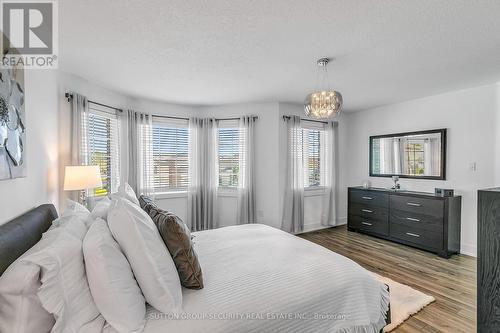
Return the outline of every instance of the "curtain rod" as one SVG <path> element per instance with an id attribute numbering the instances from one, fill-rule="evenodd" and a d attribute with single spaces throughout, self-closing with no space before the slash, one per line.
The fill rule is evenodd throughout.
<path id="1" fill-rule="evenodd" d="M 313 119 L 301 118 L 301 120 L 306 121 L 320 123 L 327 124 L 330 122 L 326 121 L 314 120 Z M 283 120 L 288 119 L 292 118 L 291 117 L 290 115 L 283 115 Z"/>
<path id="2" fill-rule="evenodd" d="M 185 120 L 189 120 L 189 118 L 185 117 L 180 117 L 161 115 L 152 115 L 153 117 L 160 118 L 174 119 Z M 231 120 L 238 120 L 241 118 L 235 117 L 231 118 L 215 118 L 216 121 Z M 258 116 L 249 116 L 252 117 L 254 119 L 258 119 Z"/>
<path id="3" fill-rule="evenodd" d="M 160 115 L 152 115 L 153 117 L 162 118 L 176 119 L 183 120 L 189 120 L 189 118 L 183 117 L 168 116 Z M 123 110 L 115 107 L 100 103 L 94 101 L 88 100 L 89 103 L 97 104 L 98 105 L 116 110 L 116 111 L 123 112 Z M 217 121 L 224 120 L 239 120 L 240 118 L 235 117 L 233 118 L 218 118 L 214 119 Z M 74 97 L 71 93 L 65 93 L 65 97 L 67 98 L 68 102 Z M 258 119 L 258 116 L 250 116 L 254 119 Z"/>
<path id="4" fill-rule="evenodd" d="M 101 106 L 116 110 L 116 111 L 120 112 L 124 112 L 123 111 L 122 109 L 111 106 L 101 103 L 90 100 L 87 101 L 90 103 L 92 103 Z M 72 98 L 73 98 L 73 94 L 69 93 L 65 93 L 65 99 L 66 97 L 69 103 Z"/>

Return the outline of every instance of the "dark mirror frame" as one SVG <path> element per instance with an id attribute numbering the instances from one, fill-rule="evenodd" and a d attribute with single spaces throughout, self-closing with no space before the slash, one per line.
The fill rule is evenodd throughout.
<path id="1" fill-rule="evenodd" d="M 436 180 L 446 180 L 446 167 L 447 145 L 447 129 L 438 129 L 434 130 L 430 130 L 410 132 L 398 133 L 384 135 L 370 136 L 369 143 L 369 177 L 387 177 L 398 176 L 401 178 L 419 179 Z M 372 165 L 373 155 L 373 140 L 376 139 L 391 137 L 398 137 L 414 135 L 427 134 L 433 134 L 436 133 L 441 133 L 441 165 L 440 176 L 416 176 L 396 174 L 374 174 Z"/>

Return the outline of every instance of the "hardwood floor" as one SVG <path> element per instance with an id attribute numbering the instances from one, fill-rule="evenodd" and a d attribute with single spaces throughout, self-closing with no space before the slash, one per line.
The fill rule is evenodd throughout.
<path id="1" fill-rule="evenodd" d="M 440 332 L 467 333 L 476 332 L 476 259 L 465 255 L 456 255 L 447 260 L 427 252 L 354 232 L 349 232 L 345 226 L 341 226 L 303 234 L 299 236 L 330 249 L 355 261 L 367 269 L 398 282 L 408 285 L 427 294 L 434 296 L 436 300 L 418 313 L 410 318 L 392 332 L 399 333 L 405 333 L 424 332 L 429 333 Z"/>

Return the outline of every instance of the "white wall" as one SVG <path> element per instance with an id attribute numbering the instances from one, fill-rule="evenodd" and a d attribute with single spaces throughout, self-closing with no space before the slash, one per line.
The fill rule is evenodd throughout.
<path id="1" fill-rule="evenodd" d="M 369 136 L 373 135 L 442 128 L 448 128 L 447 171 L 447 181 L 417 180 L 401 179 L 402 188 L 413 190 L 433 192 L 435 187 L 452 188 L 462 196 L 462 213 L 461 252 L 472 255 L 476 254 L 477 204 L 477 189 L 495 186 L 495 163 L 496 159 L 495 142 L 499 143 L 496 131 L 498 119 L 498 86 L 490 85 L 433 96 L 393 105 L 385 106 L 345 115 L 344 123 L 347 134 L 346 148 L 348 152 L 343 159 L 345 165 L 343 175 L 346 181 L 343 190 L 345 197 L 348 185 L 360 185 L 364 179 L 369 179 L 374 187 L 388 187 L 392 184 L 390 178 L 368 178 Z M 471 163 L 476 163 L 477 171 L 471 171 Z"/>
<path id="2" fill-rule="evenodd" d="M 57 166 L 58 160 L 57 152 L 58 136 L 58 111 L 57 78 L 56 72 L 49 70 L 25 70 L 25 101 L 26 123 L 26 149 L 27 177 L 10 180 L 0 180 L 0 225 L 32 208 L 44 203 L 52 203 L 57 204 L 58 198 L 58 170 Z"/>

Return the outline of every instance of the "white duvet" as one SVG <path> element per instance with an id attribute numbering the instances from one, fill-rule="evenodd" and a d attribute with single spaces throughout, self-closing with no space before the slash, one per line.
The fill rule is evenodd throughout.
<path id="1" fill-rule="evenodd" d="M 353 261 L 315 244 L 271 227 L 257 224 L 250 224 L 193 233 L 196 251 L 202 268 L 205 288 L 201 290 L 183 289 L 183 312 L 177 316 L 161 314 L 150 307 L 147 314 L 147 323 L 143 333 L 234 332 L 378 332 L 385 324 L 385 314 L 388 308 L 389 295 L 382 283 L 375 280 L 371 274 Z"/>

